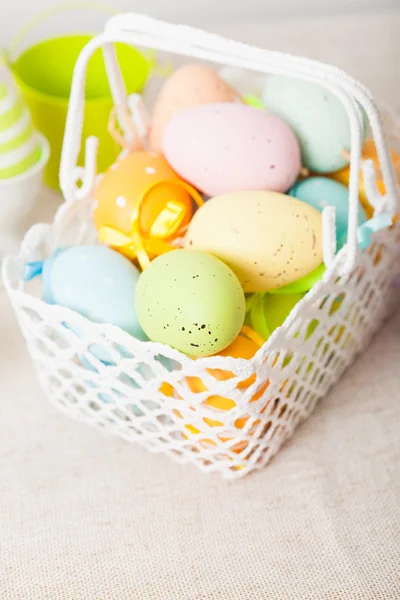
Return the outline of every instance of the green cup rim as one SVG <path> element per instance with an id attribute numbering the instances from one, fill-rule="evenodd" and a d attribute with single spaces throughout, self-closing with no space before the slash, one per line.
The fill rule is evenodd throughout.
<path id="1" fill-rule="evenodd" d="M 29 47 L 17 57 L 14 61 L 9 63 L 9 67 L 19 87 L 33 98 L 41 101 L 45 101 L 49 104 L 67 107 L 70 100 L 70 95 L 64 97 L 50 94 L 39 90 L 26 82 L 19 73 L 17 67 L 18 61 L 33 48 L 43 43 L 76 37 L 87 37 L 89 40 L 94 37 L 94 34 L 84 33 L 75 33 L 73 34 L 69 34 L 47 38 Z M 84 99 L 85 104 L 96 104 L 112 102 L 112 94 L 110 89 L 108 94 Z M 150 75 L 151 65 L 148 59 L 138 50 L 143 59 L 147 64 L 149 69 L 148 75 Z M 148 77 L 146 77 L 147 82 Z"/>

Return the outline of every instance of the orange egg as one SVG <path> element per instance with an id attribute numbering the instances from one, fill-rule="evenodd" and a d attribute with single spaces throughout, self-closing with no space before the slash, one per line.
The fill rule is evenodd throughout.
<path id="1" fill-rule="evenodd" d="M 372 159 L 375 165 L 377 180 L 377 186 L 378 190 L 381 194 L 385 194 L 385 188 L 380 169 L 380 165 L 374 141 L 372 139 L 368 139 L 363 146 L 362 157 L 363 160 Z M 373 209 L 369 203 L 367 197 L 364 183 L 362 170 L 360 170 L 359 195 L 360 200 L 369 219 L 373 216 Z M 350 169 L 348 165 L 346 167 L 335 173 L 328 175 L 332 178 L 346 185 L 348 185 L 350 177 Z M 400 183 L 400 155 L 392 149 L 390 149 L 391 158 L 394 165 L 398 180 Z"/>
<path id="2" fill-rule="evenodd" d="M 218 356 L 229 356 L 235 358 L 251 359 L 264 341 L 246 326 L 242 332 L 228 348 L 218 354 Z M 210 395 L 203 405 L 223 411 L 231 411 L 236 405 L 235 400 L 218 395 Z M 191 391 L 197 393 L 204 392 L 208 389 L 202 379 L 193 376 L 185 378 Z M 232 372 L 219 369 L 208 369 L 208 373 L 218 381 L 227 380 L 236 376 Z M 190 424 L 185 424 L 186 433 L 185 438 L 190 439 L 191 435 L 198 437 L 201 432 L 198 428 Z M 268 379 L 252 397 L 250 402 L 255 402 L 261 397 L 270 384 Z M 218 433 L 219 438 L 223 443 L 232 440 L 235 436 L 234 430 Z M 254 382 L 256 377 L 255 374 L 244 381 L 238 382 L 237 389 L 245 390 Z M 237 430 L 243 429 L 250 416 L 242 416 L 235 421 L 234 426 Z M 204 423 L 210 427 L 223 427 L 223 422 L 216 419 L 203 418 Z M 237 454 L 243 451 L 248 445 L 248 441 L 240 441 L 230 449 Z M 167 395 L 177 397 L 176 391 L 168 384 L 163 384 L 161 391 Z M 200 444 L 205 447 L 216 447 L 216 442 L 208 438 L 200 438 Z M 260 424 L 260 420 L 256 420 L 249 431 L 250 435 Z M 175 413 L 179 418 L 184 418 L 179 411 L 175 409 Z M 246 336 L 251 335 L 252 339 Z"/>
<path id="3" fill-rule="evenodd" d="M 189 222 L 193 213 L 192 197 L 198 205 L 203 202 L 201 196 L 175 173 L 162 155 L 144 151 L 135 151 L 119 159 L 107 170 L 97 187 L 94 194 L 97 204 L 94 213 L 94 220 L 100 240 L 132 258 L 136 257 L 134 232 L 141 240 L 145 250 L 147 240 L 172 240 Z M 152 247 L 168 249 L 167 245 L 154 243 Z"/>

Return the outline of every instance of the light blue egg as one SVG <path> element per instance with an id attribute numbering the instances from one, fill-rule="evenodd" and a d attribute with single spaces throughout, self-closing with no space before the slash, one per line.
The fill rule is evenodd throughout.
<path id="1" fill-rule="evenodd" d="M 312 206 L 321 212 L 327 206 L 333 206 L 336 210 L 336 236 L 338 240 L 347 232 L 348 222 L 348 209 L 349 205 L 348 200 L 348 188 L 342 184 L 334 180 L 324 177 L 311 177 L 295 183 L 289 191 L 288 194 L 303 201 Z M 367 217 L 360 203 L 358 211 L 358 221 L 359 225 L 366 221 Z"/>
<path id="2" fill-rule="evenodd" d="M 77 246 L 58 251 L 49 259 L 41 263 L 31 263 L 27 265 L 25 279 L 29 280 L 41 273 L 42 277 L 42 289 L 43 299 L 47 302 L 67 307 L 79 313 L 94 322 L 112 324 L 120 327 L 136 338 L 144 340 L 148 339 L 141 328 L 137 319 L 134 304 L 135 289 L 140 275 L 139 270 L 125 257 L 113 250 L 105 246 Z"/>
<path id="3" fill-rule="evenodd" d="M 303 166 L 317 173 L 329 173 L 339 170 L 350 162 L 342 156 L 343 150 L 351 150 L 351 139 L 349 118 L 342 102 L 332 93 L 321 85 L 294 78 L 279 76 L 272 76 L 267 79 L 263 94 L 265 108 L 283 119 L 292 129 L 298 138 L 301 148 Z M 368 121 L 364 112 L 361 108 L 364 125 L 364 139 L 368 131 Z"/>
<path id="4" fill-rule="evenodd" d="M 393 222 L 393 218 L 391 214 L 387 213 L 383 213 L 377 215 L 357 227 L 357 235 L 358 245 L 361 250 L 367 249 L 371 243 L 373 234 L 383 229 L 385 229 L 391 226 Z M 340 250 L 347 242 L 347 230 L 338 241 L 338 246 Z"/>

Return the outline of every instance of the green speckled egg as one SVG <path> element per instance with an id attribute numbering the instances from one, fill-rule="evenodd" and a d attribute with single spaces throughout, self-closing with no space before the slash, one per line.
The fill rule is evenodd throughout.
<path id="1" fill-rule="evenodd" d="M 351 141 L 349 120 L 344 106 L 336 96 L 320 85 L 298 79 L 279 76 L 271 76 L 268 80 L 264 89 L 263 99 L 266 109 L 277 115 L 289 124 L 299 140 L 301 148 L 303 165 L 315 173 L 328 173 L 336 171 L 347 165 L 349 161 L 341 156 L 342 150 L 350 150 Z M 364 112 L 364 135 L 368 130 Z"/>
<path id="2" fill-rule="evenodd" d="M 166 253 L 154 259 L 141 275 L 136 288 L 135 305 L 139 321 L 143 329 L 151 340 L 165 343 L 187 354 L 198 357 L 211 355 L 221 351 L 233 342 L 241 330 L 245 316 L 245 299 L 243 290 L 238 279 L 231 269 L 218 259 L 206 252 L 182 249 Z"/>

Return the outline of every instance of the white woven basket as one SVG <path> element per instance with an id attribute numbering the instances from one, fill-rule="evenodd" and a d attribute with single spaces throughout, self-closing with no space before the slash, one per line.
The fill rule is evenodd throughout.
<path id="1" fill-rule="evenodd" d="M 369 94 L 360 84 L 336 69 L 311 61 L 256 49 L 190 28 L 161 23 L 140 15 L 123 15 L 111 18 L 103 34 L 93 39 L 83 51 L 76 66 L 67 122 L 61 168 L 61 183 L 66 202 L 59 211 L 52 225 L 37 224 L 27 233 L 18 256 L 8 256 L 3 263 L 3 277 L 42 386 L 51 401 L 72 417 L 141 445 L 154 452 L 163 452 L 184 463 L 192 462 L 206 472 L 218 472 L 228 478 L 239 477 L 265 465 L 293 433 L 297 425 L 309 416 L 318 402 L 328 391 L 380 327 L 397 298 L 394 280 L 399 271 L 400 228 L 397 224 L 376 234 L 367 251 L 357 251 L 357 198 L 362 138 L 359 105 L 365 109 L 375 139 L 387 192 L 385 196 L 378 195 L 372 164 L 366 164 L 364 175 L 369 198 L 376 212 L 397 212 L 398 191 L 378 112 Z M 251 360 L 215 357 L 194 360 L 163 344 L 136 340 L 117 327 L 92 323 L 69 309 L 45 304 L 23 280 L 24 263 L 48 257 L 58 247 L 97 242 L 91 218 L 92 207 L 91 192 L 95 176 L 93 139 L 88 144 L 86 169 L 77 169 L 76 164 L 81 142 L 84 79 L 87 62 L 96 48 L 103 46 L 111 86 L 121 128 L 129 136 L 129 109 L 112 44 L 116 41 L 159 49 L 265 73 L 281 73 L 319 82 L 327 87 L 341 99 L 349 115 L 352 133 L 349 224 L 349 243 L 335 256 L 334 212 L 329 206 L 323 213 L 325 275 L 294 309 L 282 327 L 277 330 Z M 222 411 L 205 404 L 212 395 L 231 399 L 231 410 Z M 193 386 L 190 378 L 199 378 L 204 386 Z M 225 378 L 221 378 L 211 369 L 225 370 Z M 80 177 L 84 186 L 76 185 Z"/>

